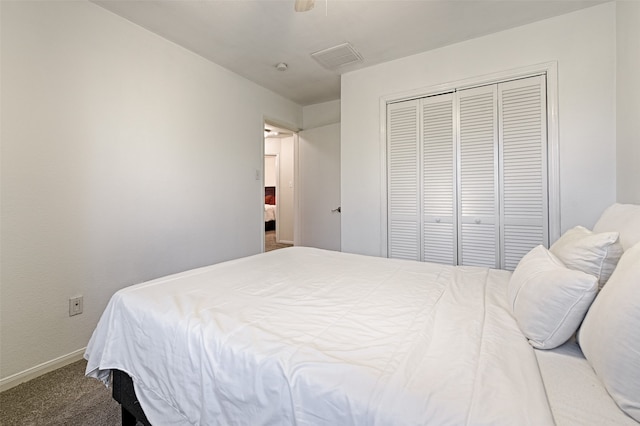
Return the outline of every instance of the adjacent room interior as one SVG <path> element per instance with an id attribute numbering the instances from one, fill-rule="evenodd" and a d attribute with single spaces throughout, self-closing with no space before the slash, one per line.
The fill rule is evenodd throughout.
<path id="1" fill-rule="evenodd" d="M 265 135 L 264 192 L 265 251 L 269 251 L 292 246 L 294 241 L 294 224 L 295 216 L 294 211 L 295 163 L 295 141 L 296 135 L 291 131 L 265 122 Z"/>

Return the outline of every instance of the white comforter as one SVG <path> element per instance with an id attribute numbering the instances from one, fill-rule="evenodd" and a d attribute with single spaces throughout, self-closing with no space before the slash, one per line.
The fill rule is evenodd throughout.
<path id="1" fill-rule="evenodd" d="M 126 288 L 113 295 L 86 350 L 87 374 L 108 382 L 110 369 L 120 369 L 131 375 L 141 404 L 152 424 L 323 425 L 544 425 L 553 423 L 533 350 L 520 332 L 505 303 L 509 272 L 471 267 L 457 267 L 369 257 L 305 248 L 289 248 L 202 268 Z"/>
<path id="2" fill-rule="evenodd" d="M 276 205 L 265 204 L 264 221 L 266 222 L 274 220 L 276 220 Z"/>

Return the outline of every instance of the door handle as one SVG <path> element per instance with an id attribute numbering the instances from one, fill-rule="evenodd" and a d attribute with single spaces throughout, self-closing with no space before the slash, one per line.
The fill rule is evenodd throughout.
<path id="1" fill-rule="evenodd" d="M 336 208 L 331 210 L 332 213 L 339 212 L 337 213 L 341 213 L 341 208 L 340 206 Z"/>

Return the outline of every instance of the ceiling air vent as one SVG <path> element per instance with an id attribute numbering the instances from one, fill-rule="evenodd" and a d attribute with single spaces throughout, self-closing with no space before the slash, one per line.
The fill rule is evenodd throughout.
<path id="1" fill-rule="evenodd" d="M 346 65 L 362 62 L 362 58 L 349 43 L 344 43 L 339 45 L 316 52 L 310 55 L 323 66 L 331 70 L 334 70 Z"/>

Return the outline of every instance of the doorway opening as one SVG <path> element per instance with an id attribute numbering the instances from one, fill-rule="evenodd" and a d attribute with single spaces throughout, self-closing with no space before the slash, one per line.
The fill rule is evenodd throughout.
<path id="1" fill-rule="evenodd" d="M 265 224 L 264 251 L 269 251 L 292 246 L 294 242 L 294 223 L 295 151 L 295 132 L 265 121 L 264 128 L 264 217 Z"/>

